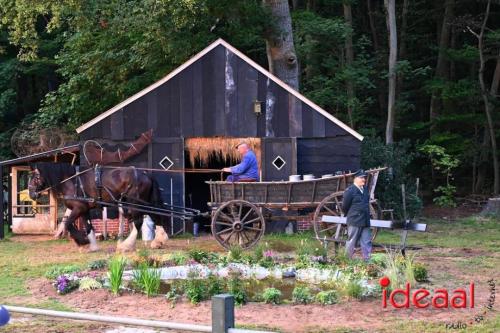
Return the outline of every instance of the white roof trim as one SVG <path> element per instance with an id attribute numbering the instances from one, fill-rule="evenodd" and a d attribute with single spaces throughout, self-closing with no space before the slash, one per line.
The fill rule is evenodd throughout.
<path id="1" fill-rule="evenodd" d="M 193 57 L 160 80 L 130 97 L 81 126 L 76 129 L 77 133 L 80 133 L 90 127 L 139 98 L 163 84 L 192 64 L 219 45 L 223 46 L 241 58 L 250 65 L 263 74 L 271 79 L 277 84 L 319 113 L 355 137 L 359 140 L 363 140 L 363 136 L 354 130 L 310 100 L 292 88 L 248 57 L 222 39 L 218 39 Z"/>

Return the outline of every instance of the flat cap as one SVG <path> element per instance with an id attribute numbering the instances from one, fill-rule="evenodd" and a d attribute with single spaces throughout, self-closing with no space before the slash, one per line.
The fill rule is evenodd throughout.
<path id="1" fill-rule="evenodd" d="M 367 177 L 368 174 L 362 169 L 360 169 L 354 173 L 354 176 L 355 178 L 360 177 Z"/>

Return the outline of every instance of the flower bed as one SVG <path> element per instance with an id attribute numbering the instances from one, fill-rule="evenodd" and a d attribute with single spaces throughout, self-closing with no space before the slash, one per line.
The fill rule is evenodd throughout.
<path id="1" fill-rule="evenodd" d="M 413 278 L 413 283 L 426 278 L 427 271 L 421 264 L 415 263 L 413 257 L 404 258 L 397 253 L 375 254 L 371 263 L 367 264 L 358 260 L 350 260 L 340 255 L 328 258 L 318 248 L 308 253 L 302 252 L 295 256 L 281 255 L 269 250 L 258 249 L 251 253 L 245 253 L 239 249 L 233 249 L 224 256 L 196 249 L 186 253 L 178 252 L 162 256 L 150 256 L 147 251 L 141 251 L 128 258 L 116 257 L 106 262 L 101 261 L 90 263 L 88 268 L 97 269 L 108 266 L 108 273 L 85 272 L 60 274 L 55 280 L 54 285 L 61 295 L 76 289 L 85 290 L 107 287 L 117 294 L 121 292 L 139 292 L 151 296 L 163 295 L 169 300 L 175 302 L 184 297 L 193 303 L 202 301 L 215 294 L 226 292 L 234 295 L 237 304 L 242 304 L 248 301 L 260 301 L 273 304 L 288 303 L 308 304 L 314 302 L 326 305 L 353 298 L 362 299 L 379 295 L 381 291 L 378 280 L 383 275 L 389 275 L 396 285 Z M 50 272 L 74 271 L 75 267 L 55 267 Z"/>

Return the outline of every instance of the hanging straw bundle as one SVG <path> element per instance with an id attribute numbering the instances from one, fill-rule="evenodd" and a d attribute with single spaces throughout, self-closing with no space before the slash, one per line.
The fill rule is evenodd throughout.
<path id="1" fill-rule="evenodd" d="M 240 141 L 245 141 L 255 153 L 260 164 L 260 157 L 261 145 L 260 138 L 239 138 L 217 137 L 212 137 L 210 138 L 204 137 L 198 138 L 187 138 L 185 141 L 185 149 L 189 152 L 190 164 L 195 167 L 195 163 L 198 159 L 202 167 L 203 166 L 208 166 L 212 156 L 221 156 L 225 164 L 229 165 L 235 161 L 238 161 L 242 158 L 235 147 Z"/>

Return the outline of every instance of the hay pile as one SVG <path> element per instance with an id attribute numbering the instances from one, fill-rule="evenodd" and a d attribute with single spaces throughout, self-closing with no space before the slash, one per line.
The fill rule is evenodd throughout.
<path id="1" fill-rule="evenodd" d="M 240 138 L 218 137 L 207 138 L 203 137 L 204 138 L 187 138 L 185 141 L 185 148 L 189 155 L 190 162 L 192 166 L 195 166 L 197 161 L 201 164 L 202 167 L 209 165 L 211 157 L 219 157 L 228 165 L 236 161 L 240 161 L 241 158 L 235 146 L 242 141 L 246 141 L 255 153 L 257 157 L 260 166 L 261 145 L 260 138 Z"/>

